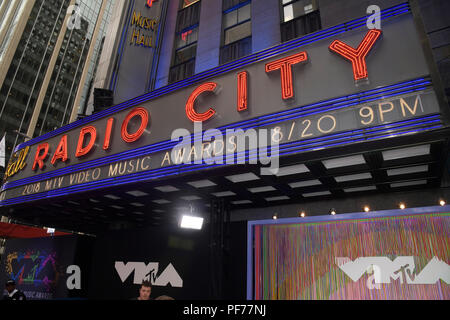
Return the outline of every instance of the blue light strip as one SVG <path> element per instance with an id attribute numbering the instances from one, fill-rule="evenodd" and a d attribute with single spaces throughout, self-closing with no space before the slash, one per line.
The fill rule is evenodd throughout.
<path id="1" fill-rule="evenodd" d="M 367 133 L 366 135 L 371 135 L 370 131 L 373 129 L 384 128 L 384 130 L 378 130 L 380 133 L 397 129 L 396 127 L 401 128 L 410 128 L 423 125 L 425 123 L 434 123 L 437 121 L 429 121 L 436 118 L 440 116 L 438 115 L 429 116 L 400 122 L 392 124 L 378 126 L 367 129 L 363 129 L 353 130 L 348 132 L 335 134 L 326 136 L 288 143 L 282 144 L 280 147 L 281 152 L 290 146 L 295 145 L 300 146 L 296 152 L 301 149 L 304 149 L 304 146 L 317 145 L 320 143 L 345 139 L 350 139 L 353 137 L 361 136 L 360 132 Z M 163 172 L 165 173 L 171 171 L 181 171 L 185 169 L 198 167 L 198 165 L 186 164 L 188 165 L 174 165 L 148 171 L 148 173 L 154 172 L 159 173 Z M 225 155 L 223 156 L 219 156 L 212 158 L 212 160 L 222 158 L 227 156 Z M 335 139 L 335 137 L 344 135 L 348 136 L 339 139 Z M 248 151 L 248 150 L 244 153 L 249 154 L 255 151 L 252 150 Z M 133 175 L 139 176 L 142 173 L 137 173 Z M 245 152 L 241 152 L 236 155 L 238 156 Z M 404 125 L 405 123 L 409 123 L 409 125 Z M 402 125 L 399 127 L 397 126 Z"/>
<path id="2" fill-rule="evenodd" d="M 223 10 L 223 14 L 226 14 L 238 9 L 252 2 L 250 1 L 252 0 L 248 0 L 248 1 L 240 3 L 224 11 Z"/>
<path id="3" fill-rule="evenodd" d="M 389 86 L 340 98 L 330 100 L 328 101 L 340 101 L 344 98 L 349 97 L 359 97 L 357 101 L 350 104 L 343 104 L 339 102 L 337 108 L 334 104 L 328 105 L 326 101 L 292 109 L 269 115 L 262 116 L 257 118 L 236 123 L 217 128 L 225 135 L 225 129 L 236 128 L 240 128 L 242 124 L 246 124 L 244 128 L 248 129 L 251 123 L 255 124 L 251 128 L 257 128 L 261 126 L 267 126 L 271 124 L 298 118 L 305 115 L 305 113 L 311 114 L 345 108 L 350 106 L 364 103 L 370 100 L 377 100 L 377 98 L 366 99 L 366 93 L 379 92 L 375 95 L 381 95 L 385 97 L 384 92 L 390 92 L 395 91 L 392 95 L 399 95 L 423 90 L 425 84 L 431 85 L 430 81 L 419 79 Z M 78 164 L 30 177 L 6 183 L 2 186 L 2 190 L 9 189 L 18 186 L 76 172 L 118 161 L 130 159 L 149 154 L 170 149 L 179 143 L 178 141 L 171 141 L 169 140 L 116 154 Z M 414 90 L 402 90 L 403 88 L 409 89 L 413 86 Z M 287 113 L 292 113 L 291 117 L 286 117 Z M 374 97 L 373 93 L 367 97 Z M 284 116 L 280 121 L 280 115 Z M 349 100 L 354 101 L 355 99 Z"/>
<path id="4" fill-rule="evenodd" d="M 144 102 L 157 98 L 161 96 L 221 74 L 244 67 L 250 64 L 268 59 L 303 46 L 307 44 L 316 42 L 320 40 L 329 38 L 338 34 L 366 26 L 367 15 L 360 18 L 323 30 L 281 44 L 258 52 L 198 74 L 184 80 L 166 86 L 151 92 L 122 103 L 74 122 L 51 132 L 25 142 L 16 147 L 15 152 L 20 149 L 40 142 L 96 120 Z M 402 15 L 410 12 L 409 5 L 410 4 L 406 3 L 382 10 L 381 15 L 382 20 Z"/>
<path id="5" fill-rule="evenodd" d="M 130 183 L 144 181 L 152 180 L 165 177 L 197 171 L 203 169 L 228 165 L 226 164 L 202 164 L 200 165 L 181 165 L 157 169 L 146 172 L 142 172 L 134 173 L 129 175 L 105 179 L 100 181 L 96 181 L 83 184 L 31 195 L 5 200 L 0 202 L 0 206 L 5 206 L 47 198 L 45 199 L 71 194 L 77 192 L 83 192 L 104 187 L 112 187 Z M 405 130 L 398 132 L 392 133 L 393 128 L 382 130 L 377 133 L 390 132 L 390 133 L 369 137 L 363 137 L 359 134 L 355 136 L 350 137 L 345 141 L 338 142 L 325 140 L 325 144 L 321 144 L 320 148 L 328 148 L 351 143 L 363 142 L 369 140 L 380 139 L 388 137 L 394 137 L 399 136 L 442 128 L 442 125 L 422 126 L 422 128 L 409 129 L 410 126 L 402 126 Z M 300 151 L 304 152 L 317 150 L 319 146 L 301 147 L 295 150 L 286 149 L 284 152 L 280 152 L 280 155 L 285 155 L 297 153 Z"/>

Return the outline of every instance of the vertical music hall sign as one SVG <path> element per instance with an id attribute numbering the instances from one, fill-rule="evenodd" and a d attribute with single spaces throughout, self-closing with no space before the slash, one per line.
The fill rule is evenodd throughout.
<path id="1" fill-rule="evenodd" d="M 153 63 L 158 42 L 158 35 L 160 34 L 162 6 L 165 0 L 133 0 L 129 2 L 124 21 L 119 43 L 111 81 L 111 88 L 114 92 L 114 102 L 119 103 L 143 94 L 149 91 Z"/>

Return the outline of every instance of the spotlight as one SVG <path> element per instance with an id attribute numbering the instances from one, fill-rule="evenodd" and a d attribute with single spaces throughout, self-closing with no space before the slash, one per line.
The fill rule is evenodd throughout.
<path id="1" fill-rule="evenodd" d="M 333 207 L 330 211 L 331 216 L 332 215 L 335 215 L 336 213 L 336 211 Z"/>
<path id="2" fill-rule="evenodd" d="M 402 210 L 406 208 L 405 204 L 404 203 L 400 203 L 399 206 L 401 210 L 402 208 Z"/>
<path id="3" fill-rule="evenodd" d="M 201 217 L 197 217 L 185 215 L 182 218 L 180 226 L 182 228 L 193 229 L 200 230 L 202 229 L 203 221 L 204 219 Z"/>
<path id="4" fill-rule="evenodd" d="M 300 214 L 300 215 L 302 218 L 306 216 L 305 212 L 303 210 Z"/>
<path id="5" fill-rule="evenodd" d="M 190 213 L 183 214 L 180 225 L 181 228 L 192 229 L 201 230 L 202 228 L 203 223 L 204 219 L 203 217 L 195 216 L 194 213 L 194 209 L 192 205 L 190 205 Z"/>
<path id="6" fill-rule="evenodd" d="M 364 206 L 364 210 L 365 212 L 369 212 L 370 210 L 369 206 Z"/>
<path id="7" fill-rule="evenodd" d="M 443 200 L 441 199 L 439 203 L 442 207 L 443 206 L 446 204 L 445 200 Z"/>
<path id="8" fill-rule="evenodd" d="M 277 219 L 277 215 L 276 212 L 273 216 L 273 219 L 276 220 Z"/>

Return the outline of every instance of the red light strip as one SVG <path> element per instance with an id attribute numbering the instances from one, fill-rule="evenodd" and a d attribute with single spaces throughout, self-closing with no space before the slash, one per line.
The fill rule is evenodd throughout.
<path id="1" fill-rule="evenodd" d="M 215 109 L 209 108 L 206 112 L 202 113 L 197 113 L 194 109 L 194 104 L 196 100 L 201 93 L 209 91 L 213 93 L 217 86 L 217 84 L 213 82 L 207 82 L 197 87 L 192 93 L 189 97 L 186 104 L 186 114 L 189 119 L 193 122 L 202 122 L 207 120 L 211 118 L 215 113 Z"/>
<path id="2" fill-rule="evenodd" d="M 381 35 L 382 31 L 378 29 L 370 29 L 362 41 L 359 45 L 357 49 L 353 48 L 341 41 L 335 40 L 329 47 L 330 50 L 338 54 L 351 61 L 353 70 L 354 80 L 356 81 L 368 78 L 368 74 L 367 67 L 365 59 L 367 55 L 370 51 L 377 40 Z"/>
<path id="3" fill-rule="evenodd" d="M 246 110 L 248 105 L 248 75 L 247 71 L 243 71 L 243 72 L 238 73 L 237 80 L 238 78 L 237 105 L 237 111 L 240 112 Z"/>
<path id="4" fill-rule="evenodd" d="M 149 119 L 149 115 L 148 111 L 144 108 L 140 107 L 133 109 L 127 116 L 123 122 L 121 128 L 121 134 L 122 138 L 125 142 L 130 143 L 135 141 L 141 137 L 145 130 L 147 126 Z M 129 121 L 135 116 L 139 116 L 141 119 L 141 123 L 139 128 L 135 133 L 131 134 L 128 133 L 127 129 Z"/>
<path id="5" fill-rule="evenodd" d="M 61 159 L 62 163 L 63 162 L 67 161 L 68 157 L 68 154 L 67 149 L 68 151 L 67 142 L 67 135 L 64 135 L 61 139 L 59 144 L 58 145 L 51 161 L 52 165 L 55 165 L 56 160 Z"/>
<path id="6" fill-rule="evenodd" d="M 86 126 L 88 127 L 83 127 L 80 131 L 76 152 L 76 157 L 80 157 L 85 155 L 89 152 L 90 152 L 95 142 L 97 134 L 96 133 L 96 128 L 92 126 Z M 90 134 L 90 140 L 87 146 L 83 148 L 85 137 L 86 134 Z"/>
<path id="7" fill-rule="evenodd" d="M 109 149 L 110 145 L 110 140 L 111 136 L 112 128 L 114 122 L 114 118 L 110 118 L 109 120 L 108 118 L 107 125 L 105 135 L 104 143 L 103 145 L 103 149 L 105 150 Z"/>
<path id="8" fill-rule="evenodd" d="M 307 61 L 308 57 L 305 51 L 268 63 L 265 65 L 265 69 L 266 73 L 281 69 L 281 83 L 282 99 L 286 100 L 292 98 L 294 95 L 293 83 L 292 74 L 292 65 Z"/>

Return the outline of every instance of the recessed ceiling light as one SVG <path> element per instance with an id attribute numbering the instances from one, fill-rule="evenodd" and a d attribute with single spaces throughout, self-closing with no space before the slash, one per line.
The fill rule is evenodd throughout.
<path id="1" fill-rule="evenodd" d="M 326 169 L 330 169 L 334 168 L 351 166 L 355 165 L 364 164 L 366 163 L 363 156 L 361 155 L 354 155 L 356 156 L 351 156 L 347 157 L 332 159 L 322 161 Z"/>
<path id="2" fill-rule="evenodd" d="M 88 200 L 94 203 L 98 203 L 101 201 L 93 199 L 90 199 Z"/>
<path id="3" fill-rule="evenodd" d="M 123 207 L 115 205 L 111 205 L 110 207 L 112 208 L 119 209 L 125 209 Z"/>
<path id="4" fill-rule="evenodd" d="M 167 204 L 171 202 L 172 201 L 169 201 L 165 199 L 157 199 L 159 200 L 155 200 L 151 201 L 154 202 L 158 204 Z"/>
<path id="5" fill-rule="evenodd" d="M 168 185 L 164 186 L 154 187 L 154 189 L 155 189 L 162 192 L 172 192 L 179 191 L 179 189 L 175 187 Z"/>
<path id="6" fill-rule="evenodd" d="M 400 168 L 387 170 L 387 175 L 390 176 L 406 174 L 409 174 L 423 172 L 427 172 L 428 170 L 428 165 L 423 165 L 419 166 L 416 166 Z"/>
<path id="7" fill-rule="evenodd" d="M 135 191 L 131 191 L 125 192 L 128 194 L 133 196 L 138 197 L 149 195 L 148 193 L 143 192 L 139 190 L 133 190 Z"/>
<path id="8" fill-rule="evenodd" d="M 430 145 L 428 144 L 429 145 L 424 145 L 412 147 L 397 149 L 384 151 L 382 152 L 383 160 L 387 161 L 388 160 L 392 160 L 412 157 L 417 156 L 427 155 L 430 154 Z"/>
<path id="9" fill-rule="evenodd" d="M 196 188 L 201 188 L 213 186 L 215 186 L 217 185 L 213 182 L 209 180 L 201 180 L 197 181 L 193 181 L 186 183 Z"/>
<path id="10" fill-rule="evenodd" d="M 274 187 L 270 186 L 266 186 L 264 187 L 248 188 L 248 192 L 249 191 L 253 193 L 267 192 L 271 191 L 275 191 L 276 189 Z"/>
<path id="11" fill-rule="evenodd" d="M 389 185 L 393 188 L 400 187 L 411 186 L 427 184 L 427 180 L 418 180 L 416 181 L 412 181 L 397 183 L 393 183 Z"/>
<path id="12" fill-rule="evenodd" d="M 329 191 L 321 191 L 317 192 L 314 192 L 301 194 L 305 197 L 309 197 L 320 196 L 329 195 L 332 193 Z"/>
<path id="13" fill-rule="evenodd" d="M 362 187 L 348 188 L 342 190 L 345 192 L 354 192 L 369 191 L 378 189 L 375 187 L 377 186 L 364 186 L 366 187 Z"/>
<path id="14" fill-rule="evenodd" d="M 94 207 L 93 209 L 99 211 L 103 211 L 103 209 Z"/>
<path id="15" fill-rule="evenodd" d="M 309 169 L 303 164 L 297 164 L 299 165 L 288 166 L 279 168 L 278 172 L 274 175 L 279 176 L 283 176 L 301 173 L 309 172 Z"/>
<path id="16" fill-rule="evenodd" d="M 213 195 L 217 197 L 221 197 L 232 196 L 236 195 L 234 192 L 230 191 L 222 191 L 224 192 L 210 193 Z"/>
<path id="17" fill-rule="evenodd" d="M 131 203 L 129 204 L 137 207 L 141 207 L 146 206 L 144 204 L 140 203 Z"/>
<path id="18" fill-rule="evenodd" d="M 115 200 L 122 199 L 120 197 L 113 195 L 104 195 L 105 198 L 107 198 Z"/>
<path id="19" fill-rule="evenodd" d="M 322 184 L 320 180 L 315 179 L 315 180 L 302 181 L 291 183 L 289 183 L 289 186 L 292 188 L 306 187 L 309 186 L 320 185 Z"/>
<path id="20" fill-rule="evenodd" d="M 135 214 L 140 215 L 144 215 L 144 213 L 142 212 L 136 211 L 138 212 L 132 212 Z"/>
<path id="21" fill-rule="evenodd" d="M 152 212 L 159 213 L 163 213 L 166 211 L 159 209 L 155 209 L 151 211 L 154 211 Z"/>
<path id="22" fill-rule="evenodd" d="M 341 176 L 335 177 L 336 182 L 357 181 L 355 180 L 358 180 L 371 179 L 372 177 L 371 173 L 360 173 L 362 174 L 357 174 Z"/>
<path id="23" fill-rule="evenodd" d="M 232 201 L 231 203 L 236 205 L 243 204 L 249 204 L 253 202 L 249 200 L 238 200 L 236 201 Z"/>
<path id="24" fill-rule="evenodd" d="M 66 202 L 72 204 L 76 205 L 80 205 L 80 203 L 73 201 L 68 201 Z"/>
<path id="25" fill-rule="evenodd" d="M 180 198 L 187 201 L 199 200 L 203 198 L 193 195 L 191 196 L 185 196 Z"/>
<path id="26" fill-rule="evenodd" d="M 249 181 L 261 179 L 253 173 L 244 173 L 246 174 L 241 174 L 229 176 L 224 177 L 234 183 L 237 183 L 247 181 Z"/>
<path id="27" fill-rule="evenodd" d="M 278 197 L 273 197 L 265 198 L 266 201 L 274 201 L 287 200 L 291 199 L 287 196 L 276 196 Z"/>

